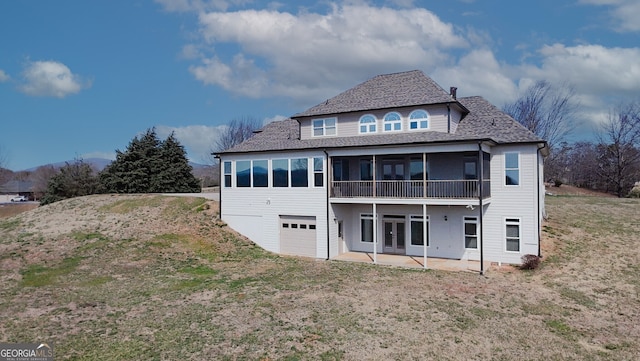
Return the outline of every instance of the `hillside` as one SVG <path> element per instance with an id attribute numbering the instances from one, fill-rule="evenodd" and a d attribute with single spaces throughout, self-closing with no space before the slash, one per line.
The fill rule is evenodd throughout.
<path id="1" fill-rule="evenodd" d="M 517 270 L 507 267 L 490 269 L 485 277 L 472 273 L 416 270 L 278 256 L 263 251 L 215 220 L 218 203 L 198 198 L 184 198 L 147 195 L 100 195 L 66 200 L 0 220 L 0 342 L 54 342 L 57 360 L 221 359 L 290 360 L 307 359 L 342 360 L 436 359 L 441 360 L 476 359 L 575 359 L 608 360 L 636 359 L 640 352 L 640 248 L 640 201 L 598 197 L 548 197 L 543 266 L 534 272 Z"/>

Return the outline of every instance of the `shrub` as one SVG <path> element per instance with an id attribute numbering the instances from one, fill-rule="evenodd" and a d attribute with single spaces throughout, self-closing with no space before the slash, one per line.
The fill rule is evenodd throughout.
<path id="1" fill-rule="evenodd" d="M 521 257 L 522 263 L 520 267 L 520 269 L 527 270 L 533 270 L 538 268 L 540 264 L 540 257 L 536 255 L 530 254 L 526 254 Z"/>
<path id="2" fill-rule="evenodd" d="M 640 186 L 638 185 L 637 185 L 629 192 L 628 197 L 633 198 L 640 198 Z"/>

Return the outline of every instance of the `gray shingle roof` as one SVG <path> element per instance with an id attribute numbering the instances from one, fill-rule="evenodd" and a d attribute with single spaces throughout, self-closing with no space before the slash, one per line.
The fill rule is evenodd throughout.
<path id="1" fill-rule="evenodd" d="M 452 99 L 448 93 L 420 70 L 414 70 L 398 73 L 379 75 L 358 85 L 303 112 L 295 114 L 293 118 L 341 113 L 366 110 L 390 108 L 451 102 Z"/>
<path id="2" fill-rule="evenodd" d="M 499 143 L 540 142 L 544 141 L 542 140 L 511 117 L 480 96 L 472 96 L 474 97 L 459 98 L 458 101 L 464 105 L 470 112 L 460 123 L 456 131 L 458 135 L 477 138 L 489 138 Z"/>
<path id="3" fill-rule="evenodd" d="M 333 98 L 341 101 L 333 103 L 332 99 L 295 116 L 303 116 L 325 114 L 333 114 L 348 111 L 364 110 L 358 107 L 365 104 L 374 109 L 451 102 L 455 102 L 470 111 L 460 122 L 455 133 L 429 131 L 386 133 L 348 137 L 326 137 L 300 140 L 299 123 L 293 119 L 273 122 L 265 126 L 259 134 L 220 154 L 271 151 L 277 151 L 355 147 L 368 147 L 468 141 L 490 140 L 496 143 L 534 143 L 543 141 L 503 112 L 483 98 L 478 96 L 462 98 L 453 101 L 446 92 L 420 71 L 413 71 L 379 76 Z M 377 95 L 377 98 L 366 101 L 368 95 L 400 88 L 404 90 L 399 94 Z M 404 85 L 411 84 L 416 85 L 405 88 L 388 82 L 392 79 Z M 435 87 L 431 90 L 435 95 L 428 93 L 419 84 Z M 418 97 L 410 102 L 409 96 Z"/>

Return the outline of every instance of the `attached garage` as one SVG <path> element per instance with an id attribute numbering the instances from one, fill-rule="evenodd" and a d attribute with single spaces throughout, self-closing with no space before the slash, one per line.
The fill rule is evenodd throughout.
<path id="1" fill-rule="evenodd" d="M 316 218 L 305 216 L 280 216 L 280 253 L 285 254 L 312 257 L 316 258 Z"/>

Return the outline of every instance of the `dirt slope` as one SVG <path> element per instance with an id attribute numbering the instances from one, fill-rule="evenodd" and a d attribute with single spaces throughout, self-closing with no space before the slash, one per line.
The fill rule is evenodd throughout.
<path id="1" fill-rule="evenodd" d="M 492 270 L 484 277 L 475 274 L 415 270 L 278 256 L 263 251 L 216 221 L 217 203 L 201 199 L 139 195 L 135 196 L 94 196 L 62 201 L 0 221 L 0 341 L 21 342 L 51 341 L 56 346 L 56 360 L 222 359 L 423 360 L 524 360 L 555 359 L 632 360 L 640 356 L 640 247 L 640 201 L 597 197 L 550 197 L 544 243 L 545 256 L 542 268 L 532 272 L 513 270 Z"/>

